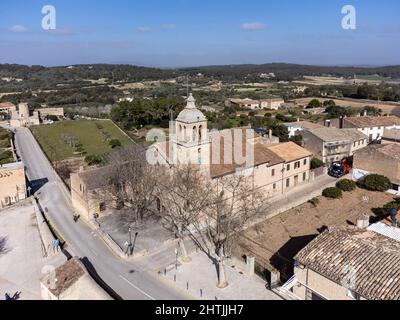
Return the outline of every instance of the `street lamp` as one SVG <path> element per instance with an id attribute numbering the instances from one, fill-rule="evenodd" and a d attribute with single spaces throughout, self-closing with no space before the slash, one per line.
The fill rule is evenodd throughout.
<path id="1" fill-rule="evenodd" d="M 130 225 L 128 230 L 129 232 L 129 243 L 128 250 L 131 256 L 132 253 L 131 251 L 132 243 L 132 229 Z"/>

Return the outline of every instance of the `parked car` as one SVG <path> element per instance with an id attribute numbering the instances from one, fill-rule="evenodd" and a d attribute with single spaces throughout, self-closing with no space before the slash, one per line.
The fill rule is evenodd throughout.
<path id="1" fill-rule="evenodd" d="M 345 166 L 341 163 L 337 162 L 334 162 L 330 167 L 328 172 L 330 176 L 337 178 L 341 178 L 342 177 L 346 174 L 346 170 Z"/>

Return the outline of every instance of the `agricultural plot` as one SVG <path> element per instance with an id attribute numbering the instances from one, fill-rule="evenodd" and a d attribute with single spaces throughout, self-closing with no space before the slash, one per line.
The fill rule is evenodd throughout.
<path id="1" fill-rule="evenodd" d="M 61 161 L 69 158 L 86 156 L 88 155 L 101 156 L 112 151 L 112 142 L 119 141 L 123 146 L 133 142 L 126 136 L 120 130 L 112 121 L 90 120 L 79 120 L 77 121 L 65 121 L 49 125 L 31 127 L 32 132 L 41 146 L 43 150 L 51 161 Z"/>

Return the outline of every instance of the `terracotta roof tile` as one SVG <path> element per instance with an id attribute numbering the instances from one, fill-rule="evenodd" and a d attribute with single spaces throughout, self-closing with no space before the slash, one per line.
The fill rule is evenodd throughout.
<path id="1" fill-rule="evenodd" d="M 349 274 L 349 266 L 355 268 L 356 273 L 355 284 L 352 290 L 369 300 L 400 300 L 400 242 L 397 241 L 375 232 L 350 227 L 348 228 L 336 228 L 326 231 L 315 239 L 295 256 L 296 261 L 336 283 L 342 283 Z"/>

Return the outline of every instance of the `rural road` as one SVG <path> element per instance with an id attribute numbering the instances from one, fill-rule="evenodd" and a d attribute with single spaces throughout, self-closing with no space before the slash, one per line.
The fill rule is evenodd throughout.
<path id="1" fill-rule="evenodd" d="M 68 244 L 67 250 L 73 256 L 87 259 L 101 279 L 116 293 L 123 299 L 130 300 L 179 300 L 188 299 L 189 297 L 160 280 L 152 269 L 151 264 L 146 258 L 136 262 L 128 262 L 116 257 L 98 236 L 83 222 L 74 223 L 71 205 L 66 197 L 50 164 L 28 128 L 19 128 L 15 130 L 15 140 L 17 151 L 25 165 L 28 179 L 35 184 L 39 182 L 39 189 L 36 194 L 42 207 L 48 209 L 47 215 Z"/>

